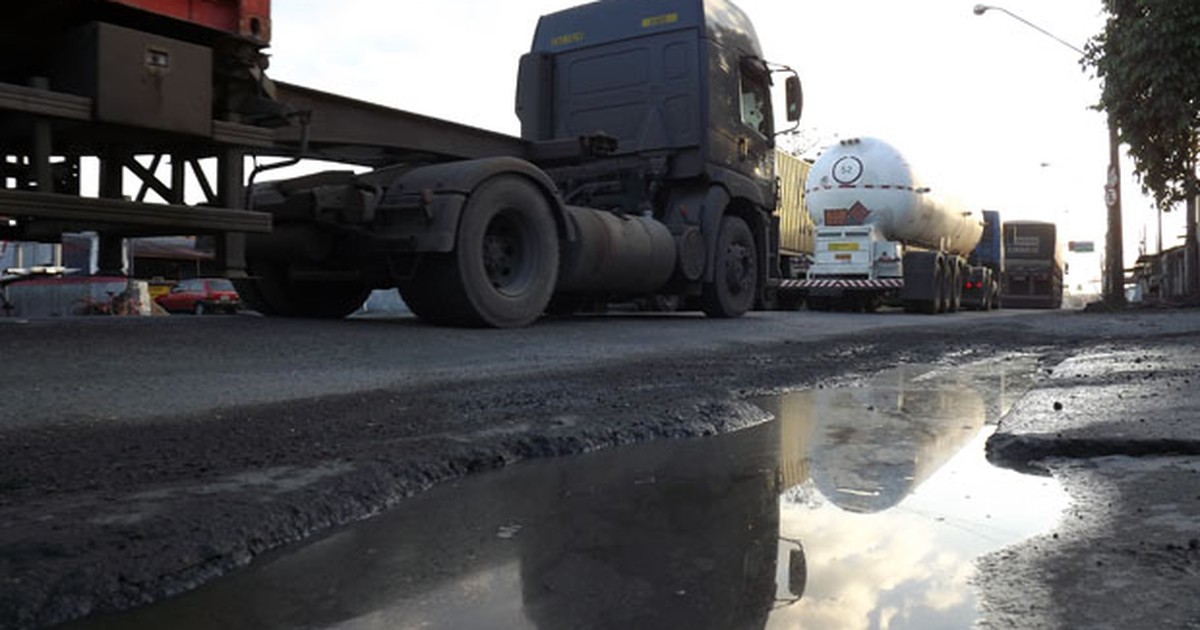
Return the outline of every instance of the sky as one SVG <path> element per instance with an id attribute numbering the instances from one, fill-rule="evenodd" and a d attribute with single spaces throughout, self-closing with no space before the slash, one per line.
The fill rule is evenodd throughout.
<path id="1" fill-rule="evenodd" d="M 1070 48 L 998 10 L 974 16 L 974 0 L 841 0 L 832 3 L 807 0 L 739 0 L 756 27 L 767 60 L 795 67 L 804 83 L 805 109 L 802 124 L 807 140 L 821 144 L 862 135 L 879 137 L 899 148 L 927 184 L 981 208 L 1000 210 L 1005 218 L 1056 220 L 1069 240 L 1092 240 L 1102 250 L 1106 231 L 1104 187 L 1108 158 L 1108 138 L 1104 115 L 1089 108 L 1098 101 L 1100 86 Z M 272 78 L 513 135 L 520 134 L 513 108 L 517 60 L 530 46 L 538 16 L 580 3 L 573 0 L 442 0 L 438 2 L 344 0 L 335 4 L 313 0 L 277 0 L 273 5 Z M 1104 27 L 1100 0 L 1007 0 L 997 4 L 1080 48 Z M 1122 160 L 1126 264 L 1136 259 L 1145 229 L 1147 249 L 1157 251 L 1157 215 L 1132 176 L 1131 161 Z M 1165 215 L 1165 247 L 1176 245 L 1183 229 L 1179 211 Z M 1099 254 L 1078 258 L 1079 276 L 1099 276 Z"/>

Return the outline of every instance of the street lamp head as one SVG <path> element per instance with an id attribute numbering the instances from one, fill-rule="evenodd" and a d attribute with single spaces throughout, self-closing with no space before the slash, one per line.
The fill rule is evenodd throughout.
<path id="1" fill-rule="evenodd" d="M 978 15 L 982 15 L 990 9 L 994 8 L 987 5 L 981 4 L 976 4 L 973 9 L 973 13 L 978 16 Z"/>

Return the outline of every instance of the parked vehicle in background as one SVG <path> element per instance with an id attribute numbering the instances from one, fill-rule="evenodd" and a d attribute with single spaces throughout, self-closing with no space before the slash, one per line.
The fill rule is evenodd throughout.
<path id="1" fill-rule="evenodd" d="M 786 279 L 805 278 L 813 261 L 816 225 L 806 208 L 804 188 L 811 168 L 811 163 L 799 157 L 776 150 L 776 170 L 779 186 L 776 214 L 779 224 L 779 277 Z M 776 303 L 764 305 L 769 307 L 776 306 L 788 310 L 798 309 L 803 305 L 804 295 L 798 291 L 781 289 L 778 294 Z"/>
<path id="2" fill-rule="evenodd" d="M 999 212 L 985 209 L 982 213 L 984 223 L 982 235 L 978 244 L 968 258 L 968 272 L 963 286 L 962 303 L 963 308 L 986 310 L 1000 308 L 1002 303 L 1000 287 L 1005 267 L 1002 224 Z"/>
<path id="3" fill-rule="evenodd" d="M 155 300 L 163 309 L 173 313 L 192 313 L 198 315 L 210 313 L 236 313 L 242 305 L 238 294 L 231 281 L 221 278 L 195 278 L 181 281 L 165 295 L 159 297 Z"/>
<path id="4" fill-rule="evenodd" d="M 1064 265 L 1062 246 L 1057 234 L 1057 225 L 1051 222 L 1033 221 L 1010 221 L 1003 224 L 1004 239 L 1005 271 L 1002 284 L 1001 298 L 1006 307 L 1060 308 L 1062 304 Z"/>
<path id="5" fill-rule="evenodd" d="M 944 193 L 935 194 L 897 149 L 880 139 L 863 137 L 847 139 L 825 149 L 810 169 L 805 192 L 806 205 L 816 226 L 814 259 L 805 279 L 785 281 L 780 290 L 803 292 L 810 310 L 833 310 L 872 311 L 884 304 L 903 306 L 908 311 L 931 313 L 955 312 L 960 309 L 963 283 L 970 271 L 967 258 L 981 238 L 983 222 L 979 213 Z"/>

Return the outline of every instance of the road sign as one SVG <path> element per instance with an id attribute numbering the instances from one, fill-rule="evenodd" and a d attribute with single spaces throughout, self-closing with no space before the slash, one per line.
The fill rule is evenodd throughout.
<path id="1" fill-rule="evenodd" d="M 1108 167 L 1107 176 L 1107 182 L 1105 186 L 1105 202 L 1107 206 L 1111 208 L 1116 207 L 1119 201 L 1118 189 L 1119 183 L 1119 174 L 1117 166 L 1114 164 Z"/>
<path id="2" fill-rule="evenodd" d="M 1105 202 L 1107 206 L 1114 207 L 1117 205 L 1118 195 L 1116 188 L 1112 186 L 1105 186 Z"/>

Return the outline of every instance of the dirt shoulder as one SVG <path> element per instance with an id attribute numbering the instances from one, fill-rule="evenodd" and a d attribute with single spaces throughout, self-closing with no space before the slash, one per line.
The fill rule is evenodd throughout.
<path id="1" fill-rule="evenodd" d="M 42 627 L 95 612 L 125 609 L 189 589 L 247 563 L 259 554 L 380 512 L 435 484 L 528 458 L 574 454 L 645 440 L 710 435 L 766 420 L 763 413 L 743 400 L 758 393 L 851 380 L 902 363 L 967 361 L 1015 350 L 1039 353 L 1049 368 L 1081 349 L 1118 342 L 1137 344 L 1164 334 L 1188 334 L 1166 326 L 1128 327 L 1114 315 L 1067 315 L 1036 321 L 997 320 L 948 331 L 935 326 L 889 330 L 829 339 L 750 344 L 687 358 L 647 358 L 593 368 L 552 369 L 503 378 L 464 379 L 251 406 L 116 426 L 80 425 L 19 429 L 0 433 L 0 574 L 0 628 Z"/>

